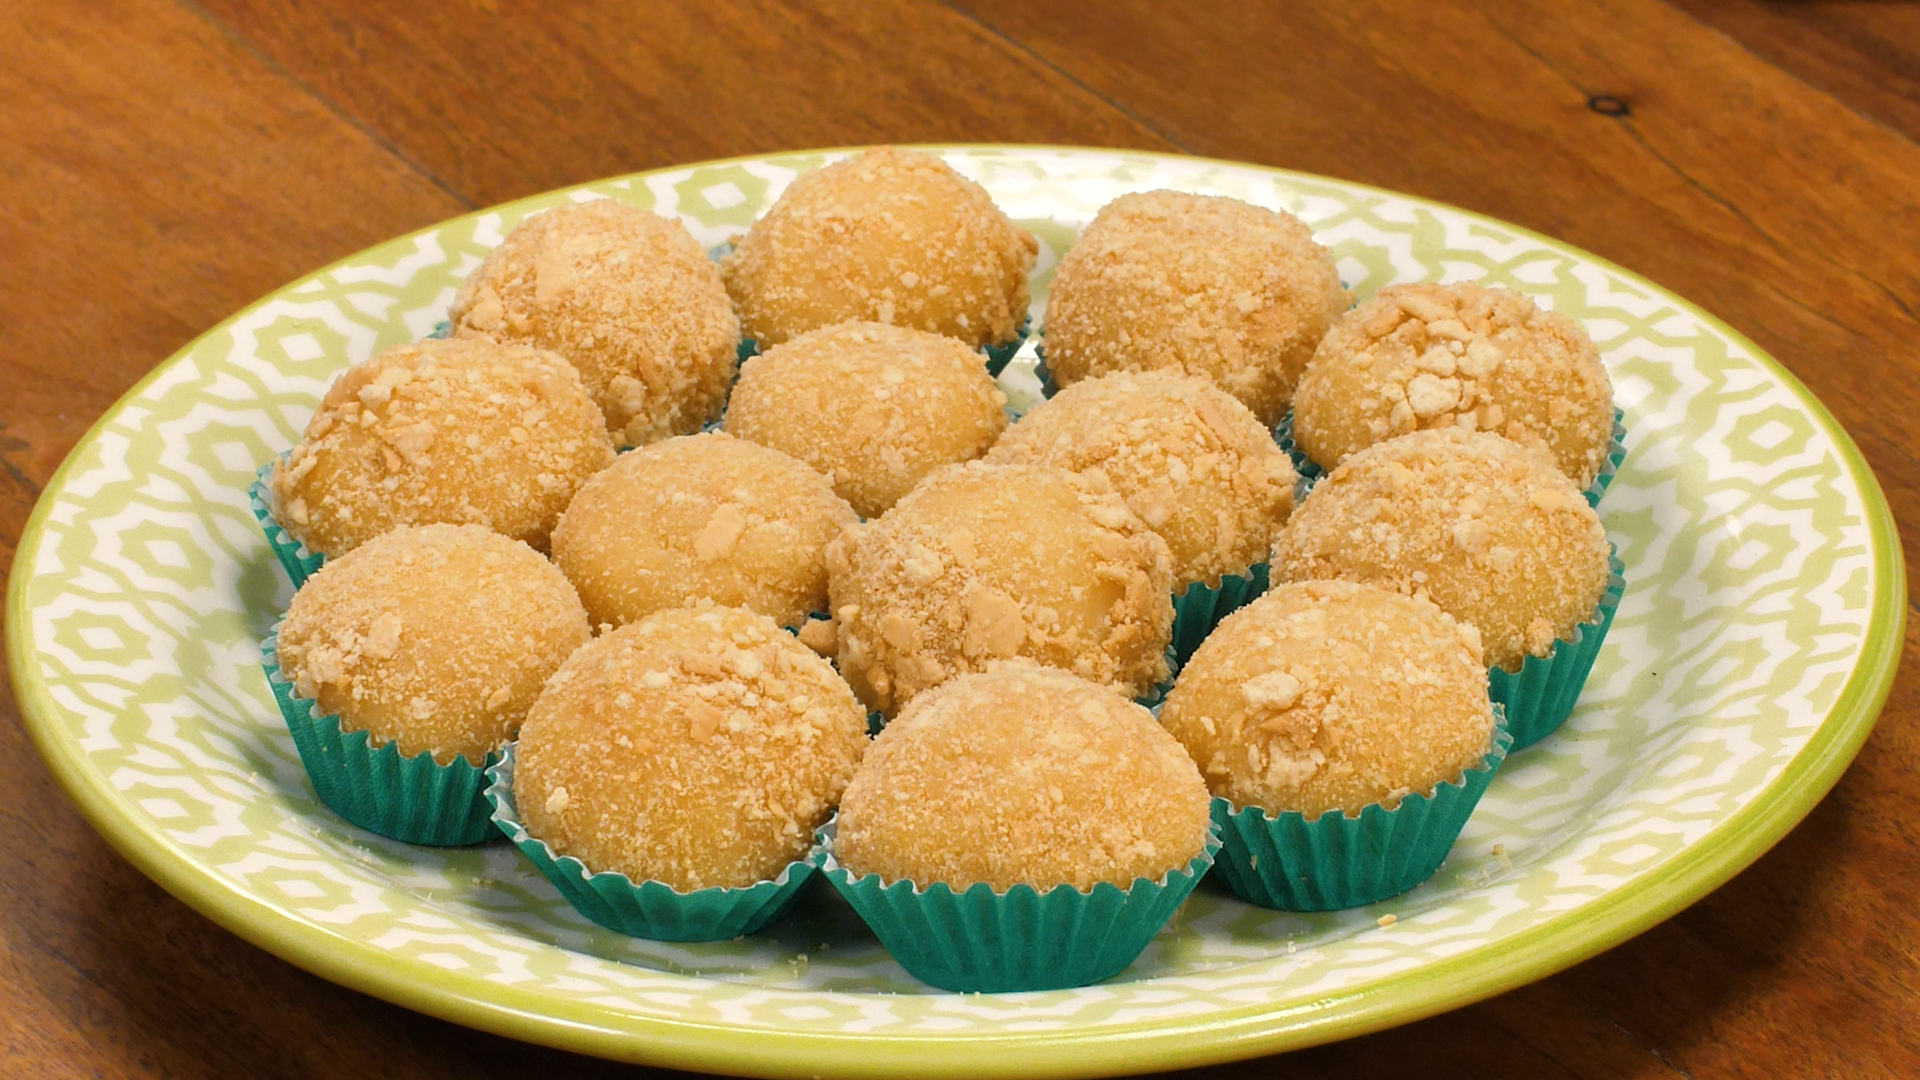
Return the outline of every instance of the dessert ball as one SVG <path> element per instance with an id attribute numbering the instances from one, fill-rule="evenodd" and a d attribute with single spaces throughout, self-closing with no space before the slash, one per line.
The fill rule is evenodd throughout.
<path id="1" fill-rule="evenodd" d="M 883 513 L 936 466 L 979 458 L 1005 428 L 1005 397 L 986 371 L 980 355 L 950 337 L 872 322 L 851 322 L 803 334 L 747 362 L 733 391 L 723 423 L 727 432 L 797 457 L 828 477 L 837 492 L 864 518 Z"/>
<path id="2" fill-rule="evenodd" d="M 1061 883 L 1085 892 L 1100 881 L 1126 888 L 1137 878 L 1156 880 L 1200 854 L 1208 836 L 1209 796 L 1191 760 L 1146 709 L 1070 673 L 1023 664 L 997 664 L 986 672 L 963 675 L 915 698 L 877 738 L 844 795 L 834 843 L 835 858 L 856 875 L 874 874 L 923 886 L 943 881 L 958 892 L 979 881 L 1000 892 L 1022 882 L 1042 891 Z"/>
<path id="3" fill-rule="evenodd" d="M 571 586 L 552 564 L 525 544 L 476 525 L 399 527 L 324 565 L 295 595 L 277 635 L 280 670 L 301 697 L 315 702 L 320 713 L 338 715 L 343 731 L 367 730 L 375 747 L 394 741 L 404 756 L 428 753 L 442 765 L 462 756 L 475 765 L 516 733 L 549 676 L 590 636 L 586 615 Z"/>
<path id="4" fill-rule="evenodd" d="M 1356 453 L 1318 483 L 1274 544 L 1272 574 L 1276 581 L 1343 579 L 1377 584 L 1405 594 L 1423 596 L 1481 633 L 1489 665 L 1515 672 L 1526 655 L 1542 656 L 1593 614 L 1610 578 L 1605 530 L 1575 484 L 1540 447 L 1517 444 L 1498 435 L 1449 427 L 1397 437 Z"/>
<path id="5" fill-rule="evenodd" d="M 1391 286 L 1343 315 L 1320 343 L 1294 398 L 1293 434 L 1297 448 L 1322 468 L 1331 469 L 1347 456 L 1374 443 L 1417 430 L 1448 426 L 1495 432 L 1517 442 L 1542 446 L 1583 490 L 1598 476 L 1610 442 L 1613 416 L 1610 382 L 1598 351 L 1581 326 L 1566 316 L 1540 309 L 1526 295 L 1506 289 L 1460 284 Z"/>
<path id="6" fill-rule="evenodd" d="M 334 558 L 397 526 L 442 523 L 476 523 L 544 550 L 557 519 L 585 478 L 609 464 L 615 454 L 597 410 L 573 368 L 551 352 L 478 340 L 429 340 L 391 348 L 343 372 L 328 390 L 291 455 L 274 466 L 267 485 L 276 518 L 287 531 L 311 550 Z"/>
<path id="7" fill-rule="evenodd" d="M 1174 369 L 1213 380 L 1271 427 L 1284 415 L 1296 383 L 1323 334 L 1349 302 L 1332 258 L 1299 219 L 1229 198 L 1154 191 L 1121 196 L 1103 207 L 1059 263 L 1049 294 L 1044 323 L 1046 367 L 1059 386 L 1121 370 Z"/>
<path id="8" fill-rule="evenodd" d="M 623 444 L 638 446 L 670 435 L 692 433 L 719 414 L 733 376 L 740 334 L 738 321 L 713 263 L 680 223 L 617 201 L 604 199 L 556 208 L 524 220 L 476 269 L 457 294 L 450 311 L 457 334 L 554 350 L 576 366 L 610 429 Z"/>
<path id="9" fill-rule="evenodd" d="M 1027 281 L 1039 251 L 1035 237 L 1011 223 L 982 188 L 931 156 L 883 146 L 798 177 L 720 263 L 720 271 L 739 310 L 745 335 L 765 346 L 780 344 L 804 332 L 851 320 L 871 320 L 950 336 L 976 347 L 1014 341 L 1030 302 Z"/>
<path id="10" fill-rule="evenodd" d="M 804 855 L 849 781 L 867 744 L 865 714 L 833 668 L 764 615 L 710 605 L 664 611 L 600 637 L 580 649 L 556 672 L 530 713 L 515 749 L 514 800 L 528 833 L 597 872 L 619 872 L 636 882 L 655 879 L 681 892 L 710 887 L 744 887 L 775 877 L 788 863 Z"/>
<path id="11" fill-rule="evenodd" d="M 761 612 L 785 626 L 800 626 L 810 612 L 824 610 L 827 601 L 826 544 L 857 517 L 820 474 L 786 454 L 718 432 L 668 439 L 625 454 L 583 486 L 553 532 L 553 559 L 578 591 L 595 626 L 619 626 L 699 598 Z"/>
<path id="12" fill-rule="evenodd" d="M 1244 574 L 1252 565 L 1266 561 L 1272 536 L 1291 512 L 1296 475 L 1285 452 L 1246 407 L 1207 380 L 1177 372 L 1116 373 L 1076 383 L 1028 413 L 995 444 L 987 460 L 998 463 L 1038 463 L 1106 475 L 1132 511 L 1169 543 L 1177 589 L 1198 581 L 1214 587 L 1223 574 Z"/>
<path id="13" fill-rule="evenodd" d="M 1396 806 L 1408 793 L 1430 794 L 1436 785 L 1477 767 L 1492 745 L 1493 722 L 1480 634 L 1424 599 L 1351 582 L 1316 581 L 1279 586 L 1223 621 L 1187 662 L 1161 713 L 1161 721 L 1197 762 L 1211 792 L 1235 804 L 1314 817 L 1329 810 L 1355 815 L 1370 805 Z"/>
<path id="14" fill-rule="evenodd" d="M 837 620 L 839 667 L 867 705 L 890 716 L 913 696 L 961 672 L 982 670 L 990 660 L 1020 656 L 1070 671 L 1132 697 L 1144 694 L 1168 674 L 1164 652 L 1170 636 L 1172 571 L 1167 545 L 1133 514 L 1105 480 L 1052 467 L 971 463 L 938 469 L 882 517 L 841 534 L 828 548 L 832 610 Z"/>

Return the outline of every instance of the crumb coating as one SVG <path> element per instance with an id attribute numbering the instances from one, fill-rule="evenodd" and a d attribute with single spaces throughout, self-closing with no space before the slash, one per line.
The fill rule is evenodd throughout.
<path id="1" fill-rule="evenodd" d="M 482 341 L 428 340 L 391 348 L 343 372 L 330 387 L 290 455 L 272 468 L 267 485 L 277 521 L 309 549 L 334 558 L 398 525 L 476 523 L 544 550 L 557 518 L 586 478 L 611 462 L 614 452 L 598 413 L 574 369 L 553 353 Z"/>
<path id="2" fill-rule="evenodd" d="M 787 863 L 804 855 L 851 778 L 867 745 L 865 713 L 833 668 L 767 617 L 738 609 L 705 605 L 664 611 L 593 640 L 566 661 L 534 704 L 515 749 L 514 799 L 527 832 L 597 872 L 622 872 L 635 882 L 658 880 L 677 890 L 747 886 L 775 877 Z"/>
<path id="3" fill-rule="evenodd" d="M 837 826 L 834 856 L 853 873 L 928 885 L 940 881 L 959 891 L 979 881 L 1000 892 L 1022 882 L 1042 891 L 1060 884 L 1084 891 L 1103 881 L 1126 889 L 1137 877 L 1155 880 L 1186 865 L 1205 846 L 1209 820 L 1208 791 L 1190 759 L 1147 710 L 1071 673 L 1013 662 L 954 679 L 916 698 L 877 738 L 846 792 Z"/>
<path id="4" fill-rule="evenodd" d="M 1023 417 L 997 442 L 988 456 L 990 462 L 1048 464 L 1078 472 L 1101 471 L 1137 515 L 1170 544 L 1177 590 L 1197 581 L 1216 587 L 1222 574 L 1243 574 L 1267 557 L 1272 538 L 1291 512 L 1296 471 L 1267 428 L 1239 402 L 1204 379 L 1171 371 L 1111 374 L 1073 384 Z"/>
<path id="5" fill-rule="evenodd" d="M 1355 815 L 1372 804 L 1393 808 L 1410 792 L 1429 796 L 1439 782 L 1456 781 L 1491 749 L 1493 721 L 1479 633 L 1425 600 L 1350 582 L 1320 581 L 1281 585 L 1225 619 L 1185 666 L 1161 713 L 1161 721 L 1192 755 L 1212 792 L 1235 804 L 1314 817 L 1329 810 Z"/>
<path id="6" fill-rule="evenodd" d="M 516 733 L 548 677 L 591 635 L 585 613 L 571 586 L 553 565 L 527 545 L 473 524 L 397 528 L 326 564 L 296 593 L 279 631 L 277 649 L 282 672 L 300 696 L 315 702 L 320 713 L 338 715 L 344 731 L 367 730 L 375 747 L 392 740 L 404 756 L 429 753 L 442 765 L 462 756 L 475 765 Z"/>
<path id="7" fill-rule="evenodd" d="M 595 626 L 620 626 L 698 598 L 760 612 L 787 626 L 800 626 L 810 612 L 825 610 L 828 578 L 822 549 L 857 516 L 818 472 L 783 453 L 718 432 L 667 439 L 627 453 L 585 483 L 553 531 L 553 559 L 577 589 Z"/>
<path id="8" fill-rule="evenodd" d="M 1392 285 L 1342 316 L 1322 341 L 1300 382 L 1294 401 L 1293 436 L 1300 451 L 1324 469 L 1331 469 L 1348 455 L 1387 438 L 1446 425 L 1489 431 L 1546 449 L 1575 484 L 1584 489 L 1597 477 L 1610 443 L 1613 417 L 1611 384 L 1596 347 L 1580 325 L 1564 315 L 1540 309 L 1524 293 L 1469 284 L 1431 285 Z"/>
<path id="9" fill-rule="evenodd" d="M 552 349 L 576 366 L 611 432 L 625 445 L 639 445 L 672 435 L 692 433 L 719 414 L 733 376 L 740 326 L 714 265 L 681 223 L 612 199 L 559 207 L 524 220 L 480 264 L 456 295 L 449 314 L 458 334 Z"/>
<path id="10" fill-rule="evenodd" d="M 1161 190 L 1120 196 L 1102 208 L 1060 262 L 1049 293 L 1044 324 L 1046 364 L 1059 386 L 1119 370 L 1175 369 L 1212 379 L 1271 427 L 1283 417 L 1299 377 L 1322 336 L 1349 301 L 1331 256 L 1298 218 L 1229 198 Z"/>
<path id="11" fill-rule="evenodd" d="M 1397 437 L 1355 454 L 1318 483 L 1274 544 L 1273 575 L 1275 582 L 1333 578 L 1366 582 L 1429 599 L 1455 618 L 1475 626 L 1482 636 L 1489 665 L 1515 672 L 1526 655 L 1542 656 L 1593 614 L 1610 577 L 1605 529 L 1581 492 L 1540 447 L 1517 444 L 1498 435 L 1449 427 Z"/>
<path id="12" fill-rule="evenodd" d="M 950 337 L 872 322 L 851 322 L 803 334 L 745 363 L 723 419 L 726 432 L 797 457 L 827 477 L 836 491 L 863 517 L 878 517 L 937 466 L 979 458 L 1006 427 L 1004 394 L 987 373 L 980 354 Z"/>
<path id="13" fill-rule="evenodd" d="M 1029 304 L 1027 277 L 1037 260 L 1038 240 L 1005 217 L 984 189 L 931 155 L 882 146 L 798 177 L 720 262 L 720 271 L 739 309 L 744 333 L 766 348 L 808 331 L 851 320 L 870 320 L 941 334 L 977 346 L 1014 341 Z"/>
<path id="14" fill-rule="evenodd" d="M 993 465 L 978 461 L 939 469 L 881 518 L 846 531 L 828 546 L 832 611 L 837 622 L 839 667 L 869 707 L 891 715 L 916 694 L 962 672 L 983 670 L 989 661 L 1019 656 L 1067 670 L 1131 696 L 1143 695 L 1168 674 L 1164 654 L 1171 630 L 1171 561 L 1166 544 L 1132 513 L 1104 479 L 1047 466 Z"/>

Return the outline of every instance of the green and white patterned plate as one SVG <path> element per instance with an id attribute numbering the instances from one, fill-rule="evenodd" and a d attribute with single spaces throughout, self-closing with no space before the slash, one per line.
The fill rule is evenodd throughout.
<path id="1" fill-rule="evenodd" d="M 1515 287 L 1582 321 L 1603 350 L 1630 427 L 1629 454 L 1601 510 L 1628 569 L 1629 588 L 1579 709 L 1564 730 L 1507 763 L 1440 874 L 1411 894 L 1358 911 L 1304 917 L 1254 909 L 1204 886 L 1134 966 L 1107 983 L 1079 990 L 996 996 L 938 994 L 906 977 L 827 890 L 767 935 L 728 943 L 668 944 L 621 938 L 581 919 L 509 844 L 455 851 L 407 847 L 353 829 L 315 800 L 259 670 L 257 645 L 290 593 L 247 507 L 255 466 L 292 444 L 334 373 L 382 347 L 428 335 L 481 255 L 527 214 L 564 201 L 611 196 L 678 217 L 709 246 L 741 230 L 796 176 L 841 152 L 718 162 L 617 179 L 481 212 L 378 246 L 280 290 L 202 336 L 128 393 L 76 448 L 47 489 L 22 538 L 6 607 L 9 661 L 28 725 L 55 772 L 94 825 L 133 862 L 186 902 L 253 942 L 328 978 L 461 1023 L 591 1053 L 691 1068 L 773 1075 L 1088 1075 L 1176 1067 L 1297 1047 L 1416 1019 L 1535 979 L 1624 940 L 1716 887 L 1773 843 L 1828 790 L 1869 731 L 1896 666 L 1904 616 L 1903 568 L 1888 508 L 1858 450 L 1809 392 L 1749 342 L 1697 308 L 1595 257 L 1508 225 L 1433 203 L 1317 177 L 1181 157 L 1044 148 L 960 147 L 940 151 L 1042 240 L 1034 315 L 1055 261 L 1098 207 L 1121 192 L 1167 186 L 1232 195 L 1299 214 L 1336 253 L 1343 276 L 1363 296 L 1391 282 L 1472 280 Z M 1006 380 L 1031 393 L 1031 344 Z"/>

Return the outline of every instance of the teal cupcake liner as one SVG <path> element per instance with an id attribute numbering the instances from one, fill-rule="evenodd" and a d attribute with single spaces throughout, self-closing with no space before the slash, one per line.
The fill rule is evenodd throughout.
<path id="1" fill-rule="evenodd" d="M 1492 699 L 1505 707 L 1516 750 L 1524 749 L 1558 729 L 1572 712 L 1613 620 L 1625 588 L 1624 565 L 1609 542 L 1609 581 L 1592 617 L 1574 628 L 1571 638 L 1557 640 L 1545 657 L 1526 656 L 1518 673 L 1496 667 L 1489 669 L 1489 692 Z"/>
<path id="2" fill-rule="evenodd" d="M 981 345 L 980 350 L 986 358 L 985 366 L 989 375 L 996 378 L 1002 373 L 1017 353 L 1028 336 L 1032 321 L 1030 313 L 1020 323 L 1012 340 L 1006 343 Z"/>
<path id="3" fill-rule="evenodd" d="M 1169 653 L 1170 664 L 1175 672 L 1189 659 L 1201 643 L 1226 616 L 1265 593 L 1269 586 L 1270 564 L 1264 562 L 1253 565 L 1245 574 L 1223 574 L 1215 587 L 1195 581 L 1173 597 L 1174 615 Z"/>
<path id="4" fill-rule="evenodd" d="M 1258 906 L 1287 911 L 1330 911 L 1362 906 L 1406 892 L 1436 873 L 1509 751 L 1513 740 L 1500 706 L 1495 703 L 1493 744 L 1478 768 L 1465 770 L 1458 781 L 1441 781 L 1430 795 L 1410 793 L 1392 810 L 1377 804 L 1352 817 L 1334 810 L 1310 819 L 1291 811 L 1274 816 L 1253 805 L 1236 810 L 1228 800 L 1214 797 L 1211 816 L 1224 841 L 1213 871 L 1239 897 Z"/>
<path id="5" fill-rule="evenodd" d="M 590 871 L 578 857 L 556 854 L 547 843 L 531 836 L 519 820 L 513 794 L 514 744 L 509 743 L 487 771 L 489 783 L 483 795 L 492 808 L 491 824 L 508 837 L 577 911 L 597 924 L 626 935 L 664 941 L 724 941 L 757 932 L 787 912 L 815 872 L 817 852 L 788 864 L 775 878 L 742 888 L 712 887 L 682 893 L 655 879 L 635 883 L 624 873 Z"/>
<path id="6" fill-rule="evenodd" d="M 275 517 L 271 507 L 268 479 L 275 465 L 285 460 L 288 455 L 284 454 L 260 466 L 248 491 L 250 507 L 276 558 L 296 590 L 325 563 L 325 555 L 310 550 L 282 527 Z"/>
<path id="7" fill-rule="evenodd" d="M 1623 411 L 1616 407 L 1613 412 L 1613 424 L 1608 449 L 1596 478 L 1584 493 L 1589 505 L 1596 508 L 1613 480 L 1626 452 L 1625 442 L 1626 430 Z"/>
<path id="8" fill-rule="evenodd" d="M 1169 673 L 1166 679 L 1157 683 L 1144 694 L 1134 697 L 1135 703 L 1151 710 L 1156 710 L 1161 706 L 1172 689 L 1180 667 L 1179 661 L 1170 642 L 1165 652 Z"/>
<path id="9" fill-rule="evenodd" d="M 1309 459 L 1297 448 L 1292 433 L 1293 412 L 1290 407 L 1273 430 L 1274 440 L 1288 456 L 1296 472 L 1295 499 L 1296 507 L 1310 492 L 1313 486 L 1325 475 L 1325 471 Z"/>
<path id="10" fill-rule="evenodd" d="M 1043 338 L 1036 346 L 1035 374 L 1039 382 L 1043 398 L 1050 399 L 1058 392 L 1059 388 L 1053 380 L 1045 360 L 1044 341 Z"/>
<path id="11" fill-rule="evenodd" d="M 1131 964 L 1172 916 L 1213 862 L 1221 844 L 1217 828 L 1210 826 L 1204 850 L 1186 865 L 1155 880 L 1137 877 L 1128 889 L 1101 882 L 1085 893 L 1064 884 L 1042 892 L 1022 883 L 1000 894 L 982 882 L 958 892 L 941 882 L 922 890 L 909 880 L 885 882 L 875 873 L 857 879 L 833 858 L 834 821 L 819 831 L 823 873 L 901 966 L 916 978 L 937 988 L 958 992 L 1008 992 L 1047 990 L 1087 985 L 1111 977 Z"/>
<path id="12" fill-rule="evenodd" d="M 370 832 L 409 843 L 436 846 L 463 846 L 481 843 L 493 834 L 483 793 L 484 771 L 460 757 L 443 766 L 426 753 L 405 757 L 392 740 L 374 748 L 369 731 L 343 731 L 337 714 L 316 715 L 315 703 L 299 696 L 280 670 L 277 651 L 278 622 L 262 644 L 262 667 L 313 787 L 324 803 L 346 820 Z"/>
<path id="13" fill-rule="evenodd" d="M 1613 411 L 1613 421 L 1608 449 L 1596 479 L 1582 492 L 1589 506 L 1596 508 L 1611 484 L 1626 453 L 1624 441 L 1627 433 L 1623 411 L 1616 407 Z M 1296 484 L 1296 504 L 1303 498 L 1326 472 L 1301 453 L 1295 444 L 1292 431 L 1293 414 L 1290 408 L 1274 430 L 1275 441 L 1287 452 L 1299 478 Z"/>

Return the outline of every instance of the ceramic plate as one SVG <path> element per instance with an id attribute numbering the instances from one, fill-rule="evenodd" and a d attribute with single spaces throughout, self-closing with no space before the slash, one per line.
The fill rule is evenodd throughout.
<path id="1" fill-rule="evenodd" d="M 1272 1052 L 1405 1022 L 1534 980 L 1639 932 L 1717 886 L 1779 838 L 1828 790 L 1871 727 L 1897 660 L 1904 616 L 1902 570 L 1888 507 L 1854 445 L 1806 390 L 1748 341 L 1692 305 L 1595 257 L 1509 225 L 1429 202 L 1312 176 L 1190 158 L 1049 148 L 959 147 L 939 151 L 1043 241 L 1033 308 L 1037 320 L 1053 265 L 1098 207 L 1122 192 L 1167 187 L 1230 195 L 1297 213 L 1335 253 L 1344 279 L 1362 296 L 1395 281 L 1470 281 L 1514 287 L 1581 321 L 1602 348 L 1630 429 L 1628 457 L 1600 510 L 1627 566 L 1628 591 L 1578 710 L 1564 731 L 1509 760 L 1438 876 L 1412 893 L 1361 910 L 1305 917 L 1256 909 L 1204 887 L 1130 969 L 1101 985 L 1065 992 L 963 996 L 934 992 L 905 975 L 826 889 L 766 936 L 697 946 L 624 939 L 579 918 L 509 844 L 453 851 L 409 847 L 354 830 L 315 801 L 258 666 L 258 644 L 290 593 L 247 508 L 254 468 L 293 443 L 328 382 L 347 364 L 434 330 L 463 276 L 525 215 L 568 200 L 618 198 L 681 219 L 702 243 L 717 246 L 748 225 L 795 176 L 843 152 L 735 160 L 625 177 L 473 214 L 373 248 L 280 290 L 203 335 L 135 388 L 81 442 L 49 485 L 22 538 L 7 603 L 9 660 L 27 724 L 60 779 L 100 832 L 170 891 L 245 938 L 330 979 L 460 1023 L 596 1054 L 698 1069 L 777 1075 L 1085 1075 L 1165 1068 Z M 1031 345 L 1006 378 L 1016 395 L 1031 390 Z"/>

